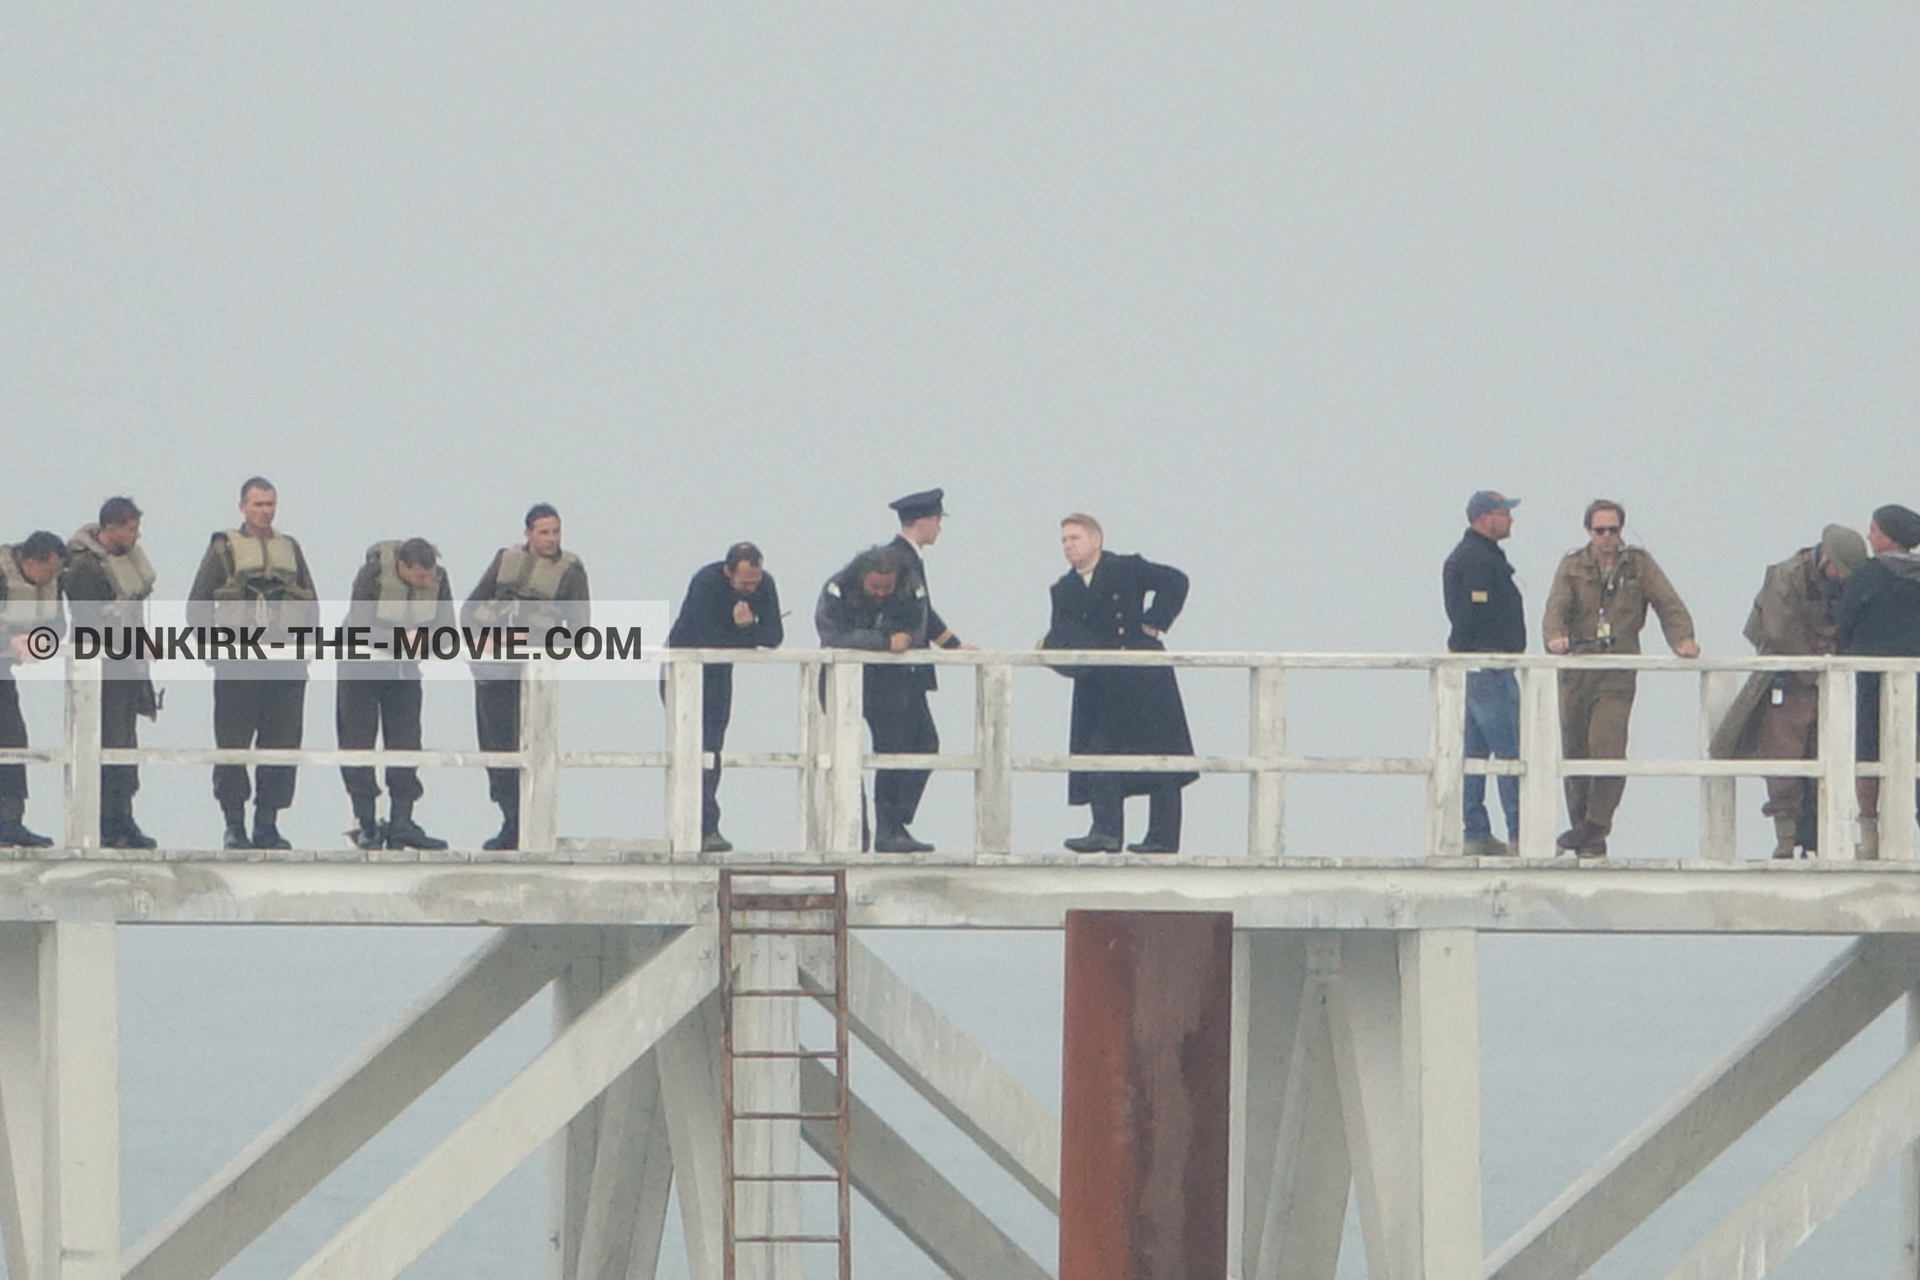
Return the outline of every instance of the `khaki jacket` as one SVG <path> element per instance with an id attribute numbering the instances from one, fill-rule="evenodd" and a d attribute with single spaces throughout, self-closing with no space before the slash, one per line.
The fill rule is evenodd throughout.
<path id="1" fill-rule="evenodd" d="M 1640 654 L 1640 637 L 1649 607 L 1658 615 L 1668 646 L 1674 647 L 1694 639 L 1693 618 L 1650 553 L 1638 547 L 1624 547 L 1610 574 L 1604 573 L 1590 546 L 1566 554 L 1557 569 L 1548 596 L 1542 630 L 1545 642 L 1567 637 L 1574 653 Z"/>
<path id="2" fill-rule="evenodd" d="M 1835 652 L 1838 632 L 1833 610 L 1838 601 L 1819 567 L 1819 548 L 1806 548 L 1768 569 L 1743 631 L 1760 655 L 1823 655 Z M 1817 676 L 1810 672 L 1757 672 L 1750 675 L 1717 728 L 1707 751 L 1712 759 L 1756 757 L 1761 709 L 1768 705 L 1774 688 L 1817 688 Z"/>

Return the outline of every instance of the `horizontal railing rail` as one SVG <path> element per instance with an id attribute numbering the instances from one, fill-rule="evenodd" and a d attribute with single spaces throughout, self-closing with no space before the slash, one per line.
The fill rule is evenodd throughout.
<path id="1" fill-rule="evenodd" d="M 798 847 L 813 855 L 854 854 L 861 848 L 861 774 L 873 766 L 972 773 L 975 856 L 1013 854 L 1012 779 L 1020 773 L 1167 772 L 1247 776 L 1247 858 L 1269 863 L 1285 856 L 1285 780 L 1293 775 L 1416 776 L 1427 779 L 1425 855 L 1444 859 L 1461 854 L 1462 778 L 1475 774 L 1521 778 L 1521 856 L 1553 856 L 1563 778 L 1604 776 L 1692 778 L 1700 783 L 1698 859 L 1723 862 L 1734 857 L 1736 779 L 1743 777 L 1800 777 L 1818 783 L 1822 861 L 1852 861 L 1857 850 L 1855 780 L 1879 777 L 1894 797 L 1912 792 L 1917 771 L 1915 696 L 1920 684 L 1920 658 L 1790 656 L 1686 659 L 1647 655 L 1506 655 L 1223 652 L 922 650 L 898 655 L 849 650 L 659 650 L 666 703 L 665 749 L 568 751 L 559 746 L 559 672 L 548 662 L 527 663 L 522 684 L 522 743 L 519 751 L 181 748 L 102 749 L 99 731 L 100 663 L 67 659 L 65 740 L 60 746 L 0 750 L 0 762 L 65 765 L 65 848 L 82 854 L 98 849 L 100 764 L 249 764 L 410 766 L 461 769 L 515 767 L 521 770 L 521 847 L 532 856 L 558 849 L 558 778 L 564 769 L 663 770 L 666 788 L 666 850 L 673 855 L 700 856 L 701 770 L 713 762 L 700 743 L 703 664 L 782 665 L 798 671 L 798 750 L 720 753 L 725 768 L 791 770 L 799 775 Z M 1025 668 L 1090 668 L 1107 666 L 1245 670 L 1249 677 L 1247 751 L 1241 754 L 1149 755 L 1029 754 L 1012 751 L 1014 671 Z M 1562 759 L 1557 691 L 1558 673 L 1598 669 L 1693 673 L 1698 679 L 1699 756 L 1677 759 Z M 1414 756 L 1305 756 L 1288 754 L 1286 697 L 1289 672 L 1398 672 L 1427 674 L 1427 750 Z M 879 755 L 865 748 L 861 670 L 866 664 L 968 667 L 976 671 L 974 742 L 971 752 Z M 1816 753 L 1808 759 L 1708 759 L 1705 748 L 1745 677 L 1756 672 L 1815 673 L 1820 691 Z M 1474 669 L 1514 669 L 1521 691 L 1521 746 L 1516 760 L 1467 759 L 1464 752 L 1465 676 Z M 1856 686 L 1862 672 L 1882 672 L 1882 762 L 1855 761 Z M 1881 835 L 1881 857 L 1898 860 L 1916 856 L 1913 823 L 1889 822 Z"/>

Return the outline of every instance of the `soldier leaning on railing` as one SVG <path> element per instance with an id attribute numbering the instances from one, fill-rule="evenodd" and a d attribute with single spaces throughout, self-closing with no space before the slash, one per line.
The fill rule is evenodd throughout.
<path id="1" fill-rule="evenodd" d="M 1896 503 L 1875 510 L 1866 539 L 1875 556 L 1849 577 L 1837 610 L 1839 653 L 1859 655 L 1920 657 L 1920 558 L 1913 550 L 1920 542 L 1920 514 Z M 1881 678 L 1878 672 L 1860 672 L 1857 683 L 1856 724 L 1856 759 L 1866 761 L 1880 760 Z M 1859 859 L 1868 860 L 1878 858 L 1880 779 L 1862 778 L 1856 780 L 1860 819 Z"/>

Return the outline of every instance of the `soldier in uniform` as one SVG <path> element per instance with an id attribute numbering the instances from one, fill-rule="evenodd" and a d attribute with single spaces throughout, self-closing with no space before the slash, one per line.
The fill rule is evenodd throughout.
<path id="1" fill-rule="evenodd" d="M 318 625 L 317 592 L 298 542 L 274 529 L 278 492 L 269 481 L 256 475 L 243 483 L 240 498 L 241 526 L 213 534 L 188 594 L 191 621 L 199 625 L 264 628 L 263 644 L 293 642 L 287 627 Z M 298 657 L 248 661 L 214 660 L 214 725 L 217 746 L 224 749 L 284 749 L 302 746 L 307 663 Z M 224 848 L 281 850 L 291 847 L 277 829 L 277 814 L 292 803 L 297 769 L 284 765 L 257 765 L 251 790 L 244 765 L 215 765 L 212 786 L 225 820 Z M 245 805 L 251 794 L 255 807 L 251 834 L 245 826 Z"/>
<path id="2" fill-rule="evenodd" d="M 1130 554 L 1104 554 L 1102 526 L 1089 515 L 1074 512 L 1061 521 L 1061 546 L 1071 568 L 1051 587 L 1051 619 L 1043 648 L 1164 651 L 1163 635 L 1182 612 L 1190 584 L 1183 571 Z M 1171 668 L 1093 666 L 1063 672 L 1074 679 L 1069 750 L 1075 754 L 1193 755 L 1193 746 L 1175 674 Z M 1066 839 L 1065 847 L 1079 853 L 1118 852 L 1124 841 L 1124 800 L 1129 795 L 1149 796 L 1149 821 L 1144 840 L 1125 847 L 1132 853 L 1169 854 L 1178 852 L 1182 830 L 1182 789 L 1197 779 L 1197 773 L 1070 772 L 1068 804 L 1091 806 L 1091 829 L 1086 836 Z"/>
<path id="3" fill-rule="evenodd" d="M 397 632 L 454 625 L 450 582 L 435 547 L 423 538 L 381 542 L 370 547 L 352 586 L 348 625 L 372 628 L 374 640 L 392 646 Z M 382 733 L 387 749 L 418 750 L 421 746 L 422 683 L 417 661 L 376 660 L 341 664 L 336 685 L 336 727 L 338 744 L 342 750 L 371 749 Z M 413 766 L 391 766 L 384 773 L 390 800 L 389 820 L 382 825 L 376 818 L 379 789 L 371 766 L 341 766 L 356 825 L 351 837 L 359 848 L 445 850 L 448 842 L 425 833 L 413 816 L 413 807 L 424 791 Z"/>
<path id="4" fill-rule="evenodd" d="M 668 638 L 669 646 L 687 648 L 778 648 L 785 638 L 776 582 L 764 569 L 762 552 L 750 541 L 729 546 L 725 559 L 705 566 L 694 575 Z M 728 852 L 733 847 L 719 831 L 721 812 L 717 799 L 721 754 L 730 720 L 734 674 L 730 663 L 708 663 L 703 670 L 702 751 L 713 753 L 714 763 L 703 771 L 702 847 L 705 852 Z"/>
<path id="5" fill-rule="evenodd" d="M 140 546 L 142 512 L 129 497 L 112 497 L 101 506 L 98 522 L 82 526 L 70 539 L 62 585 L 77 624 L 109 629 L 141 627 L 157 574 Z M 105 660 L 101 690 L 101 745 L 112 750 L 138 747 L 137 717 L 156 718 L 158 705 L 146 658 L 138 656 Z M 100 838 L 105 847 L 151 849 L 157 844 L 134 821 L 133 798 L 140 786 L 137 765 L 102 765 Z"/>
<path id="6" fill-rule="evenodd" d="M 1845 654 L 1908 657 L 1920 656 L 1920 556 L 1913 551 L 1920 543 L 1920 514 L 1900 504 L 1889 504 L 1874 510 L 1866 540 L 1874 555 L 1848 578 L 1836 611 L 1838 652 Z M 1860 671 L 1856 686 L 1856 760 L 1880 760 L 1881 673 Z M 1856 789 L 1859 806 L 1860 840 L 1857 855 L 1862 861 L 1878 859 L 1880 826 L 1880 778 L 1857 778 Z"/>
<path id="7" fill-rule="evenodd" d="M 561 548 L 562 522 L 554 506 L 540 502 L 527 511 L 524 543 L 499 549 L 461 611 L 463 627 L 526 627 L 531 644 L 540 646 L 548 629 L 557 625 L 575 629 L 588 623 L 589 582 L 581 558 Z M 482 751 L 516 751 L 520 749 L 520 664 L 495 662 L 475 665 L 475 699 L 478 742 Z M 519 769 L 488 768 L 490 797 L 503 814 L 502 829 L 482 845 L 487 850 L 515 850 L 519 837 Z"/>
<path id="8" fill-rule="evenodd" d="M 823 646 L 898 653 L 927 645 L 928 612 L 923 591 L 903 567 L 893 547 L 876 547 L 862 553 L 825 584 L 816 605 L 815 624 Z M 926 701 L 925 667 L 886 664 L 863 667 L 863 708 L 876 754 L 938 752 L 938 738 Z M 879 852 L 929 852 L 934 846 L 915 839 L 907 829 L 928 778 L 925 770 L 879 769 L 875 779 L 875 829 L 871 846 Z"/>
<path id="9" fill-rule="evenodd" d="M 38 629 L 50 627 L 57 636 L 64 621 L 59 580 L 65 556 L 65 544 L 53 533 L 38 530 L 16 545 L 0 547 L 0 635 L 6 643 L 0 649 L 0 748 L 24 748 L 30 745 L 12 669 L 17 665 L 37 661 L 48 655 L 37 652 L 30 636 Z M 24 763 L 0 764 L 0 847 L 48 848 L 53 841 L 28 829 L 24 823 L 28 786 Z"/>
<path id="10" fill-rule="evenodd" d="M 1836 608 L 1845 579 L 1867 559 L 1867 546 L 1857 531 L 1828 524 L 1819 542 L 1768 568 L 1743 632 L 1760 655 L 1821 655 L 1834 653 L 1837 639 Z M 1712 758 L 1811 759 L 1816 753 L 1819 681 L 1813 672 L 1756 672 L 1750 676 L 1714 735 L 1708 751 Z M 1790 859 L 1801 846 L 1812 853 L 1818 840 L 1810 778 L 1767 778 L 1768 799 L 1762 811 L 1773 820 L 1776 836 L 1773 858 Z"/>
<path id="11" fill-rule="evenodd" d="M 1670 648 L 1680 657 L 1698 657 L 1691 616 L 1657 563 L 1643 548 L 1624 546 L 1624 507 L 1610 500 L 1596 499 L 1584 514 L 1590 544 L 1567 554 L 1557 568 L 1549 593 L 1542 630 L 1549 653 L 1591 655 L 1641 653 L 1639 637 L 1650 606 L 1657 615 Z M 1637 676 L 1630 670 L 1562 671 L 1558 685 L 1564 759 L 1624 759 Z M 1557 847 L 1587 858 L 1605 857 L 1613 816 L 1624 789 L 1624 777 L 1568 777 L 1564 783 L 1571 827 L 1556 839 Z"/>

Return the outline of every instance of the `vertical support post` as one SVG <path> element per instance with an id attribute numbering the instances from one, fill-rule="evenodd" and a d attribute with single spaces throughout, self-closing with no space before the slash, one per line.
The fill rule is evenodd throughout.
<path id="1" fill-rule="evenodd" d="M 1901 1214 L 1899 1260 L 1894 1272 L 1895 1280 L 1920 1280 L 1920 1144 L 1908 1148 L 1901 1161 Z M 1909 1051 L 1920 1045 L 1920 991 L 1908 991 L 1905 1002 L 1906 1024 L 1906 1041 Z"/>
<path id="2" fill-rule="evenodd" d="M 115 940 L 112 922 L 39 925 L 40 1093 L 42 1100 L 41 1260 L 34 1280 L 118 1280 L 120 1273 L 120 1173 Z"/>
<path id="3" fill-rule="evenodd" d="M 737 994 L 734 1001 L 733 1040 L 735 1053 L 797 1053 L 800 1046 L 798 1001 L 793 997 Z M 722 1140 L 734 1142 L 736 1176 L 794 1175 L 800 1171 L 802 1138 L 799 1120 L 743 1120 Z M 746 1058 L 747 1069 L 736 1069 L 736 1105 L 739 1112 L 792 1113 L 802 1111 L 798 1058 Z M 745 935 L 734 942 L 738 991 L 794 991 L 800 986 L 797 954 L 793 938 Z M 800 1233 L 802 1209 L 798 1183 L 746 1183 L 735 1190 L 738 1231 L 743 1235 L 792 1235 Z M 737 1260 L 737 1274 L 744 1280 L 785 1280 L 803 1275 L 802 1247 L 789 1243 L 744 1245 Z M 756 912 L 748 917 L 753 926 L 768 927 L 773 920 Z"/>
<path id="4" fill-rule="evenodd" d="M 1261 664 L 1250 669 L 1249 753 L 1259 762 L 1249 778 L 1249 813 L 1248 854 L 1255 861 L 1269 861 L 1284 856 L 1285 774 L 1274 766 L 1285 754 L 1285 669 L 1275 664 Z"/>
<path id="5" fill-rule="evenodd" d="M 41 1251 L 43 1168 L 42 1141 L 44 1102 L 42 1096 L 40 986 L 41 934 L 52 926 L 27 923 L 0 923 L 0 1242 L 4 1243 L 7 1275 L 25 1280 L 37 1280 Z"/>
<path id="6" fill-rule="evenodd" d="M 696 662 L 670 658 L 667 665 L 666 700 L 668 759 L 666 774 L 666 834 L 671 853 L 698 853 L 702 846 L 704 683 L 704 665 Z"/>
<path id="7" fill-rule="evenodd" d="M 840 854 L 860 852 L 862 828 L 863 706 L 863 664 L 850 660 L 833 662 L 827 669 L 827 709 L 829 740 L 828 802 L 825 852 Z"/>
<path id="8" fill-rule="evenodd" d="M 1737 778 L 1700 778 L 1700 858 L 1711 861 L 1731 862 L 1735 855 L 1737 824 Z M 1702 757 L 1706 758 L 1708 746 L 1738 693 L 1739 673 L 1723 671 L 1703 671 L 1700 675 L 1700 746 Z"/>
<path id="9" fill-rule="evenodd" d="M 572 1280 L 577 1271 L 580 1246 L 591 1186 L 603 1102 L 597 1098 L 565 1125 L 548 1143 L 548 1248 L 544 1275 L 547 1280 Z M 565 968 L 553 984 L 552 1031 L 558 1037 L 603 994 L 611 976 L 603 964 L 603 951 L 619 931 L 602 927 L 594 930 L 599 945 L 582 950 Z"/>
<path id="10" fill-rule="evenodd" d="M 541 658 L 527 662 L 521 670 L 521 750 L 525 759 L 520 771 L 520 804 L 519 849 L 532 853 L 550 853 L 557 848 L 557 816 L 559 773 L 559 687 L 550 659 Z"/>
<path id="11" fill-rule="evenodd" d="M 1232 969 L 1232 916 L 1228 913 L 1071 911 L 1067 914 L 1059 1280 L 1180 1280 L 1227 1275 Z"/>
<path id="12" fill-rule="evenodd" d="M 1884 771 L 1881 782 L 1880 858 L 1890 860 L 1912 860 L 1915 856 L 1915 826 L 1912 820 L 1916 767 L 1916 673 L 1911 670 L 1888 671 L 1882 677 L 1881 762 Z"/>
<path id="13" fill-rule="evenodd" d="M 1858 811 L 1855 786 L 1856 675 L 1850 667 L 1831 666 L 1821 674 L 1818 716 L 1819 759 L 1822 770 L 1819 785 L 1819 851 L 1823 858 L 1845 861 L 1854 859 L 1856 847 L 1855 822 Z"/>
<path id="14" fill-rule="evenodd" d="M 1555 854 L 1554 837 L 1562 784 L 1559 773 L 1561 742 L 1560 737 L 1557 669 L 1545 666 L 1526 666 L 1519 671 L 1521 695 L 1520 753 L 1525 766 L 1521 781 L 1520 852 L 1523 856 L 1551 857 Z"/>
<path id="15" fill-rule="evenodd" d="M 1481 1280 L 1483 1262 L 1480 1137 L 1480 1082 L 1477 935 L 1471 930 L 1421 929 L 1400 934 L 1399 947 L 1402 1076 L 1415 1176 L 1408 1212 L 1411 1255 L 1408 1280 Z"/>
<path id="16" fill-rule="evenodd" d="M 979 764 L 975 780 L 975 853 L 1004 854 L 1012 852 L 1013 771 L 1012 757 L 1013 668 L 1006 664 L 990 664 L 976 667 L 976 720 L 975 743 Z"/>
<path id="17" fill-rule="evenodd" d="M 798 782 L 798 827 L 802 850 L 813 851 L 825 848 L 825 785 L 828 775 L 823 766 L 826 745 L 821 704 L 823 694 L 822 663 L 804 660 L 799 667 L 799 695 L 796 732 L 801 760 Z"/>
<path id="18" fill-rule="evenodd" d="M 102 663 L 99 658 L 69 660 L 65 690 L 66 763 L 65 768 L 65 845 L 70 849 L 91 852 L 99 851 L 101 791 L 100 780 Z"/>
<path id="19" fill-rule="evenodd" d="M 720 1003 L 717 995 L 711 996 L 663 1038 L 655 1051 L 661 1083 L 661 1104 L 667 1128 L 691 1280 L 721 1280 L 723 1266 L 720 1062 Z"/>
<path id="20" fill-rule="evenodd" d="M 1463 845 L 1463 809 L 1462 772 L 1464 757 L 1465 700 L 1465 667 L 1458 661 L 1440 661 L 1430 674 L 1429 771 L 1427 794 L 1428 829 L 1426 856 L 1459 856 Z"/>

